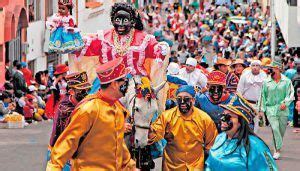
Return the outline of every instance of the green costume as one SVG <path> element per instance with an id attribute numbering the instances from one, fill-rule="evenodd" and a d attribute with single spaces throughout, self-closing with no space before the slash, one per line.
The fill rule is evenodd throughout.
<path id="1" fill-rule="evenodd" d="M 286 128 L 287 124 L 287 120 L 289 113 L 289 109 L 288 107 L 290 104 L 294 99 L 294 89 L 292 84 L 290 80 L 285 76 L 281 74 L 281 80 L 277 83 L 270 77 L 263 83 L 261 95 L 261 102 L 259 102 L 261 111 L 265 112 L 270 123 L 273 134 L 273 137 L 274 145 L 277 150 L 281 149 L 283 140 L 283 138 Z M 286 105 L 286 109 L 284 110 L 280 110 L 280 106 L 284 103 Z"/>

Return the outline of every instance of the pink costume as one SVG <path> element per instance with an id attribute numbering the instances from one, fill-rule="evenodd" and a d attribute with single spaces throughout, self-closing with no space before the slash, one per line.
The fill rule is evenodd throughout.
<path id="1" fill-rule="evenodd" d="M 147 63 L 147 59 L 155 59 L 159 61 L 163 61 L 164 57 L 162 54 L 162 50 L 156 45 L 159 45 L 154 36 L 148 34 L 144 32 L 135 29 L 133 32 L 132 40 L 128 48 L 123 55 L 116 52 L 118 48 L 114 43 L 114 29 L 103 31 L 104 30 L 97 31 L 97 37 L 90 37 L 86 39 L 86 44 L 84 48 L 81 52 L 79 56 L 99 56 L 100 63 L 105 63 L 109 61 L 118 57 L 122 57 L 124 63 L 126 67 L 131 67 L 132 69 L 131 75 L 138 75 L 149 76 L 149 71 L 144 64 Z M 129 34 L 122 36 L 117 35 L 120 43 L 122 47 L 126 47 L 126 40 L 128 41 L 130 38 L 130 32 Z"/>

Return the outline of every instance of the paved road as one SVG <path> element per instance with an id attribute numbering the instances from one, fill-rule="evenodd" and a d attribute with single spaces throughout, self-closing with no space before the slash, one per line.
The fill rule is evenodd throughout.
<path id="1" fill-rule="evenodd" d="M 45 159 L 47 148 L 47 144 L 49 140 L 49 135 L 51 131 L 51 123 L 47 122 L 39 123 L 36 125 L 33 124 L 28 127 L 24 129 L 0 129 L 0 171 L 41 171 L 45 170 Z M 288 128 L 286 135 L 284 139 L 284 143 L 281 160 L 277 161 L 280 170 L 289 171 L 293 171 L 298 169 L 295 168 L 300 168 L 300 133 L 296 134 L 292 133 L 292 129 Z M 267 127 L 260 130 L 259 134 L 267 143 L 272 150 L 272 140 L 270 127 Z"/>

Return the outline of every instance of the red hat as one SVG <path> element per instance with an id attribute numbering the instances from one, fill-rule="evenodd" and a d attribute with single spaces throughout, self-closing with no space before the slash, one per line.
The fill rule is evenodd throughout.
<path id="1" fill-rule="evenodd" d="M 69 69 L 67 65 L 63 64 L 58 64 L 60 65 L 57 65 L 55 70 L 54 75 L 57 75 L 65 73 L 69 71 Z"/>
<path id="2" fill-rule="evenodd" d="M 122 58 L 116 58 L 104 64 L 99 66 L 96 71 L 101 84 L 105 84 L 110 83 L 114 81 L 124 77 L 128 74 L 129 74 L 131 70 L 130 68 L 126 68 Z"/>
<path id="3" fill-rule="evenodd" d="M 220 71 L 212 71 L 208 76 L 208 84 L 220 85 L 224 85 L 225 87 L 226 83 L 226 74 Z"/>
<path id="4" fill-rule="evenodd" d="M 35 99 L 35 96 L 34 96 L 30 94 L 26 94 L 26 96 L 25 96 L 28 100 L 31 99 Z"/>

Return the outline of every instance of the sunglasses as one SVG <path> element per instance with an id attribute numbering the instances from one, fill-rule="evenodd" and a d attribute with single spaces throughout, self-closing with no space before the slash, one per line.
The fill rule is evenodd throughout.
<path id="1" fill-rule="evenodd" d="M 192 98 L 188 97 L 178 97 L 176 99 L 178 104 L 179 103 L 189 103 L 190 102 Z"/>
<path id="2" fill-rule="evenodd" d="M 231 115 L 227 114 L 221 114 L 221 121 L 224 122 L 229 122 L 231 119 Z"/>

